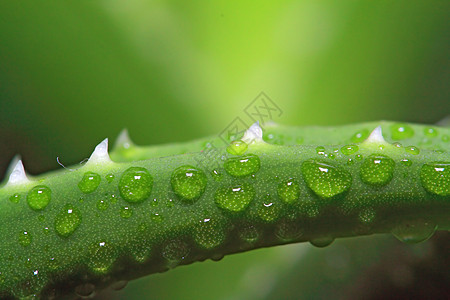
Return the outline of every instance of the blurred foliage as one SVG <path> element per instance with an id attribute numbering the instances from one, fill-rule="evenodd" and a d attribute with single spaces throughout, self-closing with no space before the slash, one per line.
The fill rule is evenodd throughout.
<path id="1" fill-rule="evenodd" d="M 222 1 L 155 1 L 135 0 L 59 1 L 1 0 L 0 7 L 0 168 L 2 175 L 12 155 L 22 154 L 26 169 L 33 174 L 57 168 L 56 156 L 65 164 L 74 164 L 89 156 L 94 146 L 105 137 L 114 138 L 122 128 L 127 127 L 136 143 L 143 144 L 182 141 L 219 132 L 236 117 L 246 117 L 242 110 L 263 90 L 285 112 L 276 122 L 299 125 L 308 124 L 329 125 L 383 119 L 433 123 L 449 114 L 449 1 Z M 317 252 L 305 244 L 251 252 L 226 258 L 220 263 L 206 262 L 137 280 L 115 297 L 125 299 L 170 299 L 216 299 L 277 298 L 273 293 L 281 288 L 311 295 L 306 289 L 296 288 L 303 279 L 295 276 L 310 276 L 307 282 L 319 278 L 312 285 L 323 291 L 331 291 L 314 264 L 296 273 L 291 265 Z M 372 238 L 366 240 L 377 250 L 385 241 Z M 362 247 L 357 239 L 348 250 Z"/>

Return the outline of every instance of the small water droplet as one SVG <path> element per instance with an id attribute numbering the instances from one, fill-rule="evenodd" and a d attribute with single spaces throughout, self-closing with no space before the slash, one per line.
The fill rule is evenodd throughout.
<path id="1" fill-rule="evenodd" d="M 315 238 L 310 240 L 310 242 L 313 246 L 321 248 L 328 246 L 334 241 L 334 238 L 329 236 L 325 236 L 323 237 Z"/>
<path id="2" fill-rule="evenodd" d="M 74 232 L 79 226 L 82 220 L 81 213 L 79 209 L 70 204 L 66 204 L 60 213 L 56 216 L 55 221 L 55 230 L 59 236 L 63 237 L 67 237 L 74 233 Z"/>
<path id="3" fill-rule="evenodd" d="M 411 126 L 405 123 L 398 123 L 391 125 L 390 129 L 391 131 L 391 135 L 393 140 L 400 140 L 410 138 L 414 136 L 414 131 Z"/>
<path id="4" fill-rule="evenodd" d="M 105 177 L 108 183 L 110 183 L 115 179 L 115 175 L 111 173 L 110 173 L 105 176 Z"/>
<path id="5" fill-rule="evenodd" d="M 111 289 L 117 291 L 121 290 L 126 287 L 126 286 L 128 283 L 128 281 L 124 280 L 120 280 L 114 283 L 110 286 Z"/>
<path id="6" fill-rule="evenodd" d="M 403 159 L 399 162 L 403 165 L 408 167 L 412 165 L 412 161 L 409 159 L 403 158 L 405 159 Z"/>
<path id="7" fill-rule="evenodd" d="M 205 218 L 196 224 L 194 233 L 193 237 L 196 243 L 202 247 L 206 249 L 212 249 L 217 247 L 223 243 L 225 239 L 225 235 L 223 226 L 220 222 L 214 219 L 210 218 Z"/>
<path id="8" fill-rule="evenodd" d="M 24 247 L 28 247 L 31 244 L 32 240 L 32 235 L 27 231 L 21 231 L 18 236 L 18 240 L 20 245 Z"/>
<path id="9" fill-rule="evenodd" d="M 247 150 L 248 149 L 248 145 L 243 141 L 242 140 L 238 140 L 230 143 L 226 150 L 229 154 L 234 155 L 240 155 L 244 154 Z"/>
<path id="10" fill-rule="evenodd" d="M 435 137 L 439 134 L 438 133 L 437 129 L 430 127 L 425 127 L 424 130 L 424 134 L 429 137 Z"/>
<path id="11" fill-rule="evenodd" d="M 184 242 L 179 240 L 172 240 L 167 243 L 163 248 L 162 256 L 168 261 L 170 269 L 176 266 L 180 263 L 186 258 L 189 253 L 189 249 L 188 245 Z"/>
<path id="12" fill-rule="evenodd" d="M 315 147 L 317 148 L 315 149 L 317 154 L 320 155 L 324 155 L 325 153 L 325 147 L 321 146 L 317 146 L 319 147 Z"/>
<path id="13" fill-rule="evenodd" d="M 153 185 L 153 179 L 149 172 L 145 168 L 139 167 L 130 167 L 123 173 L 120 179 L 119 186 L 119 190 L 122 197 L 127 201 L 133 203 L 139 202 L 143 201 L 149 197 L 151 193 Z"/>
<path id="14" fill-rule="evenodd" d="M 252 185 L 247 183 L 243 183 L 241 184 L 226 186 L 224 185 L 218 188 L 216 192 L 214 197 L 216 205 L 220 208 L 229 212 L 241 212 L 245 210 L 249 205 L 253 199 L 255 195 L 255 191 Z"/>
<path id="15" fill-rule="evenodd" d="M 101 181 L 101 178 L 99 174 L 92 172 L 86 172 L 81 180 L 78 184 L 79 189 L 84 193 L 86 194 L 94 192 L 98 187 Z"/>
<path id="16" fill-rule="evenodd" d="M 291 221 L 283 220 L 277 227 L 277 229 L 276 234 L 279 239 L 283 241 L 292 241 L 297 239 L 304 234 L 303 229 L 298 223 Z"/>
<path id="17" fill-rule="evenodd" d="M 30 190 L 27 196 L 27 202 L 30 208 L 37 211 L 42 210 L 48 205 L 51 199 L 51 190 L 47 186 L 41 185 L 37 185 L 39 186 L 36 186 Z"/>
<path id="18" fill-rule="evenodd" d="M 312 160 L 303 162 L 301 169 L 305 181 L 308 186 L 314 193 L 323 198 L 330 198 L 343 193 L 351 187 L 352 182 L 352 178 L 349 172 L 342 168 Z"/>
<path id="19" fill-rule="evenodd" d="M 362 181 L 367 184 L 375 186 L 382 186 L 388 184 L 392 179 L 395 166 L 395 162 L 390 158 L 386 156 L 380 155 L 372 155 L 365 159 L 361 167 L 360 172 L 360 176 Z"/>
<path id="20" fill-rule="evenodd" d="M 161 214 L 157 213 L 152 213 L 150 217 L 152 221 L 159 223 L 161 223 L 163 220 L 163 216 Z"/>
<path id="21" fill-rule="evenodd" d="M 405 151 L 410 154 L 414 155 L 418 155 L 420 153 L 420 149 L 414 146 L 409 146 L 405 148 Z"/>
<path id="22" fill-rule="evenodd" d="M 98 200 L 96 205 L 97 209 L 101 211 L 105 211 L 109 206 L 108 201 L 105 199 L 101 199 L 99 200 Z"/>
<path id="23" fill-rule="evenodd" d="M 356 145 L 346 145 L 341 148 L 341 152 L 345 155 L 350 155 L 356 153 L 359 149 L 360 148 Z"/>
<path id="24" fill-rule="evenodd" d="M 49 234 L 49 227 L 44 227 L 43 230 L 44 235 L 45 234 Z"/>
<path id="25" fill-rule="evenodd" d="M 216 170 L 212 170 L 214 171 L 211 171 L 211 176 L 213 177 L 214 181 L 218 182 L 222 181 L 223 177 L 223 175 L 220 171 Z"/>
<path id="26" fill-rule="evenodd" d="M 396 238 L 405 243 L 418 243 L 426 240 L 432 236 L 437 229 L 437 225 L 431 222 L 421 219 L 417 219 L 404 222 L 395 227 L 391 232 Z"/>
<path id="27" fill-rule="evenodd" d="M 19 203 L 21 197 L 19 193 L 18 195 L 17 193 L 9 197 L 9 200 L 13 203 L 17 203 L 15 204 Z"/>
<path id="28" fill-rule="evenodd" d="M 300 190 L 299 185 L 295 179 L 291 178 L 287 179 L 289 180 L 279 183 L 277 191 L 279 196 L 284 202 L 288 204 L 292 204 L 296 203 L 300 196 Z"/>
<path id="29" fill-rule="evenodd" d="M 225 169 L 228 174 L 235 177 L 244 177 L 249 175 L 254 174 L 259 171 L 260 167 L 260 160 L 258 156 L 253 154 L 246 154 L 248 155 L 237 157 L 232 157 L 227 159 L 224 164 Z"/>
<path id="30" fill-rule="evenodd" d="M 206 188 L 207 182 L 207 177 L 203 171 L 193 166 L 189 165 L 184 165 L 174 170 L 171 176 L 171 185 L 173 190 L 177 196 L 184 200 L 189 202 L 193 202 L 199 198 L 204 192 Z"/>
<path id="31" fill-rule="evenodd" d="M 115 261 L 117 257 L 117 253 L 114 247 L 108 242 L 102 240 L 91 245 L 89 251 L 90 249 L 90 258 L 88 262 L 88 266 L 90 267 L 93 272 L 100 274 L 107 274 Z"/>
<path id="32" fill-rule="evenodd" d="M 244 241 L 251 244 L 255 243 L 259 238 L 260 237 L 260 233 L 255 226 L 248 224 L 243 226 L 242 226 L 239 232 L 239 237 Z"/>
<path id="33" fill-rule="evenodd" d="M 441 196 L 450 196 L 450 163 L 448 162 L 439 161 L 425 164 L 422 166 L 420 176 L 423 187 L 430 193 L 435 194 Z"/>
<path id="34" fill-rule="evenodd" d="M 131 208 L 127 206 L 125 206 L 120 209 L 120 215 L 122 218 L 126 218 L 126 219 L 130 218 L 133 214 L 133 212 Z"/>
<path id="35" fill-rule="evenodd" d="M 83 283 L 85 284 L 81 284 L 75 287 L 75 294 L 79 297 L 83 299 L 92 298 L 95 294 L 95 285 L 90 283 Z"/>
<path id="36" fill-rule="evenodd" d="M 279 204 L 274 202 L 269 194 L 267 194 L 264 198 L 262 203 L 260 204 L 259 205 L 257 211 L 258 217 L 262 220 L 266 222 L 273 222 L 277 220 L 279 216 L 280 212 L 280 209 Z"/>
<path id="37" fill-rule="evenodd" d="M 367 139 L 369 137 L 370 133 L 371 132 L 367 129 L 362 129 L 362 130 L 355 133 L 351 138 L 352 143 L 360 143 Z"/>

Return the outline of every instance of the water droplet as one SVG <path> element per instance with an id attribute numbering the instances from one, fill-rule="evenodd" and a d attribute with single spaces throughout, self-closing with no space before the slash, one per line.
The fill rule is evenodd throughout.
<path id="1" fill-rule="evenodd" d="M 218 188 L 215 194 L 215 202 L 218 207 L 227 211 L 232 212 L 241 212 L 245 210 L 249 205 L 253 199 L 255 195 L 255 191 L 252 185 L 247 183 L 240 184 L 228 186 L 222 186 Z"/>
<path id="2" fill-rule="evenodd" d="M 436 137 L 438 135 L 438 131 L 434 128 L 430 127 L 425 127 L 424 130 L 424 134 L 429 137 Z"/>
<path id="3" fill-rule="evenodd" d="M 255 243 L 259 238 L 260 237 L 260 233 L 255 226 L 248 224 L 243 226 L 242 226 L 239 232 L 239 237 L 244 241 L 251 244 Z"/>
<path id="4" fill-rule="evenodd" d="M 290 221 L 284 220 L 277 226 L 277 229 L 276 234 L 279 239 L 283 241 L 292 241 L 297 239 L 304 234 L 302 227 L 298 224 L 298 223 Z"/>
<path id="5" fill-rule="evenodd" d="M 27 196 L 27 202 L 30 208 L 34 210 L 43 210 L 49 203 L 51 199 L 51 190 L 47 186 L 41 185 L 37 185 L 39 186 L 36 186 L 30 190 Z"/>
<path id="6" fill-rule="evenodd" d="M 334 240 L 334 238 L 329 236 L 325 236 L 323 237 L 315 238 L 310 240 L 310 242 L 313 246 L 318 247 L 320 248 L 325 247 L 331 244 Z"/>
<path id="7" fill-rule="evenodd" d="M 27 231 L 21 231 L 18 236 L 18 240 L 21 246 L 26 247 L 30 245 L 32 241 L 32 235 Z"/>
<path id="8" fill-rule="evenodd" d="M 391 232 L 396 238 L 405 243 L 418 243 L 426 240 L 432 236 L 437 229 L 437 225 L 431 222 L 420 219 L 412 220 L 400 224 L 391 231 Z"/>
<path id="9" fill-rule="evenodd" d="M 186 201 L 192 202 L 198 199 L 204 192 L 206 188 L 207 182 L 206 176 L 204 172 L 190 165 L 184 165 L 174 170 L 171 176 L 171 185 L 173 190 L 177 196 Z"/>
<path id="10" fill-rule="evenodd" d="M 237 140 L 230 143 L 226 150 L 229 154 L 234 155 L 241 155 L 245 153 L 248 148 L 248 146 L 245 142 L 241 140 Z"/>
<path id="11" fill-rule="evenodd" d="M 350 155 L 356 153 L 359 149 L 360 148 L 356 145 L 346 145 L 341 148 L 341 152 L 345 155 Z"/>
<path id="12" fill-rule="evenodd" d="M 317 154 L 320 155 L 324 155 L 325 153 L 325 147 L 321 146 L 317 146 L 319 147 L 315 147 L 317 148 L 315 149 Z"/>
<path id="13" fill-rule="evenodd" d="M 359 213 L 358 217 L 361 222 L 365 224 L 367 224 L 372 223 L 375 219 L 376 215 L 375 211 L 371 208 L 366 208 L 368 209 L 364 209 Z"/>
<path id="14" fill-rule="evenodd" d="M 216 170 L 211 171 L 211 175 L 214 180 L 214 181 L 218 182 L 222 181 L 223 178 L 223 174 L 219 171 L 215 169 Z"/>
<path id="15" fill-rule="evenodd" d="M 225 239 L 224 229 L 221 223 L 214 219 L 209 218 L 205 218 L 196 224 L 194 234 L 193 236 L 196 243 L 197 243 L 202 247 L 206 249 L 212 249 L 217 247 L 223 243 Z"/>
<path id="16" fill-rule="evenodd" d="M 400 140 L 410 138 L 414 136 L 414 130 L 408 124 L 404 123 L 398 123 L 391 125 L 390 129 L 391 131 L 391 135 L 393 140 Z"/>
<path id="17" fill-rule="evenodd" d="M 449 186 L 450 180 L 450 163 L 441 161 L 442 162 L 433 162 L 422 165 L 420 176 L 423 187 L 430 193 L 435 194 L 441 196 L 450 196 L 450 190 Z"/>
<path id="18" fill-rule="evenodd" d="M 151 214 L 150 219 L 151 217 L 151 220 L 155 222 L 160 223 L 163 221 L 163 217 L 162 215 L 158 213 L 153 213 L 155 214 Z"/>
<path id="19" fill-rule="evenodd" d="M 98 199 L 96 206 L 98 210 L 102 211 L 106 210 L 109 206 L 109 205 L 106 199 L 100 199 L 99 201 Z"/>
<path id="20" fill-rule="evenodd" d="M 151 193 L 153 185 L 153 179 L 149 172 L 145 168 L 139 167 L 130 167 L 123 173 L 120 179 L 119 186 L 119 190 L 122 197 L 127 201 L 133 203 L 139 202 L 143 201 L 149 197 Z"/>
<path id="21" fill-rule="evenodd" d="M 105 176 L 105 177 L 108 183 L 110 183 L 115 179 L 115 175 L 111 173 L 110 173 Z"/>
<path id="22" fill-rule="evenodd" d="M 105 274 L 109 271 L 116 259 L 117 253 L 114 247 L 108 242 L 104 241 L 100 241 L 93 244 L 90 248 L 90 258 L 88 262 L 88 266 L 90 267 L 93 272 L 100 274 Z"/>
<path id="23" fill-rule="evenodd" d="M 13 203 L 17 203 L 15 204 L 19 203 L 21 197 L 19 193 L 18 195 L 17 193 L 9 197 L 9 200 Z"/>
<path id="24" fill-rule="evenodd" d="M 49 228 L 48 227 L 44 227 L 43 229 L 43 233 L 45 234 L 49 234 Z"/>
<path id="25" fill-rule="evenodd" d="M 299 185 L 295 179 L 291 178 L 288 179 L 288 180 L 279 184 L 277 189 L 279 197 L 286 203 L 288 204 L 292 204 L 296 203 L 300 196 L 300 190 Z"/>
<path id="26" fill-rule="evenodd" d="M 98 187 L 101 181 L 101 178 L 99 174 L 92 172 L 86 172 L 81 180 L 78 184 L 79 189 L 84 193 L 86 194 L 94 192 Z"/>
<path id="27" fill-rule="evenodd" d="M 243 177 L 249 175 L 254 174 L 259 171 L 260 167 L 260 160 L 258 156 L 253 154 L 248 154 L 248 155 L 237 157 L 228 158 L 224 163 L 224 167 L 227 173 L 235 177 Z"/>
<path id="28" fill-rule="evenodd" d="M 88 298 L 92 298 L 95 294 L 95 285 L 94 285 L 90 283 L 83 283 L 85 284 L 81 284 L 75 287 L 75 294 L 81 298 L 84 299 Z"/>
<path id="29" fill-rule="evenodd" d="M 403 158 L 405 159 L 403 159 L 399 162 L 403 165 L 408 167 L 412 165 L 412 161 L 409 159 Z"/>
<path id="30" fill-rule="evenodd" d="M 111 289 L 117 291 L 121 290 L 127 286 L 128 282 L 129 281 L 124 280 L 120 280 L 114 283 L 110 286 Z"/>
<path id="31" fill-rule="evenodd" d="M 55 230 L 59 236 L 63 237 L 67 237 L 71 235 L 80 225 L 82 220 L 81 213 L 78 208 L 75 207 L 70 204 L 66 204 L 61 212 L 56 216 L 55 221 Z"/>
<path id="32" fill-rule="evenodd" d="M 347 161 L 347 165 L 353 165 L 354 164 L 354 160 L 351 158 L 350 157 Z"/>
<path id="33" fill-rule="evenodd" d="M 185 242 L 177 240 L 174 240 L 170 241 L 164 246 L 162 254 L 165 259 L 169 262 L 169 267 L 173 267 L 177 266 L 180 262 L 186 258 L 189 253 L 189 248 L 187 244 Z"/>
<path id="34" fill-rule="evenodd" d="M 405 150 L 406 152 L 411 154 L 414 155 L 418 155 L 420 153 L 420 149 L 414 146 L 409 146 L 405 148 Z"/>
<path id="35" fill-rule="evenodd" d="M 279 204 L 275 203 L 271 198 L 269 194 L 267 194 L 264 199 L 262 203 L 258 205 L 257 213 L 260 219 L 266 222 L 273 222 L 277 220 L 279 216 L 280 210 Z"/>
<path id="36" fill-rule="evenodd" d="M 361 167 L 360 172 L 360 176 L 362 181 L 367 184 L 377 186 L 382 186 L 388 184 L 392 179 L 395 166 L 395 162 L 390 158 L 386 156 L 380 155 L 372 155 L 365 159 Z"/>
<path id="37" fill-rule="evenodd" d="M 309 188 L 320 197 L 325 198 L 330 198 L 345 192 L 349 189 L 352 183 L 352 178 L 349 172 L 348 172 L 342 168 L 315 161 L 304 161 L 301 168 L 304 179 Z"/>
<path id="38" fill-rule="evenodd" d="M 120 215 L 122 218 L 126 218 L 126 219 L 131 217 L 133 214 L 133 213 L 132 209 L 127 206 L 120 208 Z"/>
<path id="39" fill-rule="evenodd" d="M 360 143 L 367 139 L 369 137 L 370 133 L 371 132 L 367 129 L 362 129 L 362 130 L 357 132 L 351 137 L 351 141 L 354 143 Z"/>

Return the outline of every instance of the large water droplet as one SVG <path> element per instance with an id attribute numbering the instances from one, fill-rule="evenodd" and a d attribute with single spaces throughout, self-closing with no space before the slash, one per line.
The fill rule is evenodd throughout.
<path id="1" fill-rule="evenodd" d="M 450 190 L 449 186 L 450 180 L 450 163 L 441 161 L 439 162 L 433 162 L 422 165 L 420 176 L 423 187 L 430 193 L 435 194 L 441 196 L 450 196 Z"/>
<path id="2" fill-rule="evenodd" d="M 304 161 L 301 168 L 304 179 L 309 188 L 320 197 L 325 198 L 330 198 L 340 194 L 348 190 L 351 186 L 352 182 L 352 178 L 349 172 L 340 167 L 336 167 L 325 163 L 314 161 Z"/>
<path id="3" fill-rule="evenodd" d="M 70 204 L 66 204 L 60 213 L 56 216 L 55 221 L 55 230 L 59 236 L 63 237 L 67 237 L 71 235 L 78 228 L 81 223 L 82 219 L 81 213 L 79 209 Z"/>
<path id="4" fill-rule="evenodd" d="M 341 148 L 341 152 L 345 155 L 350 155 L 356 153 L 359 149 L 360 148 L 356 145 L 346 145 Z"/>
<path id="5" fill-rule="evenodd" d="M 255 191 L 252 185 L 247 183 L 242 183 L 242 184 L 227 186 L 222 186 L 218 188 L 215 194 L 215 202 L 218 207 L 227 211 L 232 212 L 241 212 L 245 210 L 249 205 L 253 199 L 255 195 Z"/>
<path id="6" fill-rule="evenodd" d="M 23 246 L 24 247 L 26 247 L 30 245 L 32 241 L 32 235 L 27 231 L 21 231 L 18 236 L 18 238 L 19 244 Z"/>
<path id="7" fill-rule="evenodd" d="M 27 202 L 30 208 L 34 210 L 41 210 L 45 208 L 49 203 L 51 199 L 51 190 L 47 186 L 41 185 L 37 185 L 39 186 L 36 186 L 30 190 L 27 196 Z"/>
<path id="8" fill-rule="evenodd" d="M 110 269 L 115 261 L 117 257 L 117 253 L 114 247 L 108 242 L 102 240 L 91 245 L 90 250 L 90 258 L 88 262 L 88 266 L 90 267 L 93 272 L 100 274 L 106 274 Z"/>
<path id="9" fill-rule="evenodd" d="M 295 179 L 291 178 L 287 179 L 289 180 L 279 183 L 277 191 L 279 196 L 284 202 L 288 204 L 292 204 L 296 203 L 300 196 L 300 190 L 299 185 Z"/>
<path id="10" fill-rule="evenodd" d="M 171 185 L 173 190 L 177 196 L 184 200 L 192 202 L 198 199 L 204 192 L 206 188 L 207 182 L 206 176 L 204 172 L 190 165 L 184 165 L 174 170 L 171 176 Z"/>
<path id="11" fill-rule="evenodd" d="M 248 148 L 248 146 L 245 142 L 241 140 L 237 140 L 230 143 L 231 144 L 227 147 L 226 151 L 232 155 L 241 155 L 245 153 Z"/>
<path id="12" fill-rule="evenodd" d="M 242 177 L 254 174 L 259 171 L 260 167 L 260 160 L 258 156 L 253 154 L 248 154 L 248 155 L 237 157 L 232 157 L 227 159 L 224 164 L 224 167 L 227 173 L 235 177 Z"/>
<path id="13" fill-rule="evenodd" d="M 209 218 L 205 218 L 198 223 L 195 227 L 194 236 L 194 240 L 202 247 L 206 249 L 211 249 L 215 248 L 223 243 L 225 239 L 225 235 L 223 226 L 217 220 Z"/>
<path id="14" fill-rule="evenodd" d="M 417 219 L 413 220 L 407 221 L 400 224 L 391 231 L 394 236 L 401 241 L 407 243 L 412 243 L 412 244 L 421 242 L 426 240 L 432 236 L 437 229 L 437 225 L 431 222 L 421 219 Z"/>
<path id="15" fill-rule="evenodd" d="M 331 244 L 334 240 L 334 238 L 329 236 L 325 236 L 323 237 L 315 238 L 310 240 L 310 242 L 313 246 L 318 247 L 320 248 L 325 247 Z"/>
<path id="16" fill-rule="evenodd" d="M 81 298 L 83 299 L 92 298 L 95 294 L 95 285 L 90 283 L 84 283 L 75 287 L 75 294 Z"/>
<path id="17" fill-rule="evenodd" d="M 405 123 L 398 123 L 391 125 L 390 129 L 391 131 L 391 135 L 393 140 L 400 140 L 410 138 L 414 136 L 414 131 L 411 126 Z"/>
<path id="18" fill-rule="evenodd" d="M 367 184 L 377 186 L 382 186 L 388 184 L 392 180 L 395 166 L 395 162 L 390 158 L 386 156 L 380 155 L 371 155 L 365 159 L 361 167 L 360 172 L 360 176 L 362 181 Z"/>
<path id="19" fill-rule="evenodd" d="M 151 193 L 153 185 L 153 179 L 149 172 L 145 168 L 139 167 L 130 167 L 123 173 L 120 179 L 119 186 L 119 190 L 122 197 L 127 201 L 132 203 L 139 202 L 143 201 L 149 197 Z"/>
<path id="20" fill-rule="evenodd" d="M 94 192 L 98 187 L 101 181 L 101 178 L 99 174 L 92 172 L 86 172 L 81 180 L 78 184 L 79 189 L 84 193 L 86 194 Z"/>

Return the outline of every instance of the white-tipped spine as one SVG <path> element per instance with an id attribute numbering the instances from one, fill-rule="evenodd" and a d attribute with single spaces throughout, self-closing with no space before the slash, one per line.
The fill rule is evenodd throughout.
<path id="1" fill-rule="evenodd" d="M 383 137 L 382 133 L 382 129 L 380 125 L 373 130 L 369 136 L 364 142 L 365 143 L 372 143 L 383 144 L 387 144 L 387 143 Z"/>
<path id="2" fill-rule="evenodd" d="M 28 178 L 25 171 L 22 161 L 19 159 L 10 173 L 8 181 L 6 185 L 7 186 L 15 186 L 29 183 L 31 182 Z"/>
<path id="3" fill-rule="evenodd" d="M 107 138 L 97 145 L 86 164 L 87 165 L 99 164 L 112 163 L 112 162 L 108 153 L 108 138 Z"/>
<path id="4" fill-rule="evenodd" d="M 259 120 L 250 126 L 244 134 L 243 138 L 242 139 L 245 143 L 249 144 L 258 143 L 264 143 L 263 138 L 263 133 L 262 129 L 259 124 Z"/>
<path id="5" fill-rule="evenodd" d="M 128 130 L 125 127 L 120 133 L 118 136 L 114 146 L 115 149 L 121 149 L 119 148 L 127 149 L 135 145 L 130 138 Z"/>

